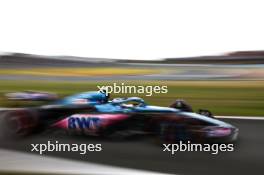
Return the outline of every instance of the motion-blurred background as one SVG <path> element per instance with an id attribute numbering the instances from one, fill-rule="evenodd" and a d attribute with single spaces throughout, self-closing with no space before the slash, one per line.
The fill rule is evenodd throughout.
<path id="1" fill-rule="evenodd" d="M 140 96 L 149 104 L 168 106 L 176 99 L 184 99 L 196 109 L 209 109 L 214 115 L 235 116 L 245 116 L 251 119 L 232 118 L 220 118 L 239 128 L 239 138 L 235 145 L 235 152 L 224 152 L 217 155 L 212 155 L 205 152 L 190 152 L 178 153 L 173 156 L 162 151 L 160 146 L 147 139 L 114 141 L 73 136 L 63 134 L 45 133 L 21 139 L 10 141 L 6 140 L 0 141 L 0 174 L 53 174 L 57 173 L 62 174 L 129 174 L 122 170 L 111 171 L 103 168 L 97 164 L 175 174 L 209 175 L 246 174 L 263 174 L 264 150 L 264 120 L 260 117 L 264 116 L 264 43 L 263 2 L 259 0 L 223 0 L 219 1 L 203 0 L 198 1 L 194 0 L 179 1 L 167 0 L 135 0 L 131 1 L 115 0 L 110 1 L 104 0 L 97 1 L 49 0 L 40 1 L 30 0 L 19 1 L 9 0 L 0 0 L 0 117 L 6 108 L 36 106 L 46 102 L 15 101 L 6 99 L 5 93 L 19 92 L 29 90 L 55 93 L 62 97 L 79 92 L 97 90 L 97 86 L 123 82 L 127 85 L 168 85 L 168 93 L 149 96 L 142 94 L 112 94 L 112 97 Z M 48 140 L 63 143 L 101 143 L 103 148 L 102 152 L 88 154 L 84 156 L 75 153 L 51 152 L 41 156 L 30 152 L 30 144 L 47 143 Z M 53 158 L 58 159 L 54 163 Z M 73 169 L 78 170 L 73 173 Z"/>
<path id="2" fill-rule="evenodd" d="M 264 85 L 264 51 L 242 51 L 214 56 L 204 56 L 184 58 L 169 58 L 152 61 L 148 60 L 131 60 L 105 59 L 65 56 L 46 56 L 15 53 L 11 53 L 0 56 L 0 83 L 1 81 L 0 91 L 1 95 L 0 106 L 5 107 L 15 107 L 33 105 L 39 105 L 39 103 L 25 102 L 10 102 L 3 97 L 5 93 L 28 90 L 39 91 L 47 91 L 59 94 L 60 97 L 83 91 L 98 90 L 97 86 L 123 82 L 127 85 L 168 85 L 168 94 L 154 94 L 150 97 L 143 94 L 111 94 L 115 97 L 136 96 L 141 96 L 149 103 L 163 106 L 167 106 L 172 103 L 175 99 L 183 99 L 192 104 L 195 109 L 202 108 L 208 108 L 217 115 L 263 116 L 264 95 L 263 91 Z"/>
<path id="3" fill-rule="evenodd" d="M 161 59 L 157 61 L 105 59 L 65 56 L 46 56 L 16 53 L 9 53 L 0 56 L 0 106 L 4 108 L 9 107 L 37 106 L 46 102 L 19 101 L 7 100 L 4 94 L 12 92 L 19 92 L 29 90 L 50 92 L 55 93 L 62 97 L 78 92 L 98 90 L 97 86 L 123 82 L 127 85 L 168 85 L 168 93 L 149 96 L 142 94 L 112 94 L 112 97 L 118 97 L 139 96 L 145 99 L 147 103 L 164 106 L 168 106 L 176 99 L 184 99 L 193 106 L 195 110 L 202 108 L 208 109 L 216 115 L 239 116 L 264 116 L 264 92 L 264 52 L 260 51 L 243 52 L 245 51 L 215 56 Z M 27 171 L 36 174 L 44 173 L 41 169 L 50 166 L 45 170 L 49 172 L 63 171 L 64 168 L 53 166 L 53 161 L 44 165 L 35 157 L 26 158 L 30 150 L 29 145 L 33 143 L 45 143 L 49 140 L 53 141 L 57 140 L 61 143 L 102 143 L 103 151 L 99 153 L 90 153 L 86 157 L 73 153 L 49 152 L 48 156 L 64 158 L 62 160 L 79 161 L 86 163 L 89 168 L 85 168 L 85 174 L 89 174 L 88 169 L 92 168 L 94 173 L 100 174 L 104 169 L 89 163 L 96 163 L 135 169 L 147 170 L 165 173 L 196 174 L 238 174 L 261 173 L 263 158 L 263 120 L 220 119 L 239 127 L 240 132 L 239 139 L 235 146 L 235 152 L 214 154 L 190 152 L 178 153 L 174 156 L 162 152 L 162 148 L 147 139 L 114 142 L 109 140 L 74 137 L 58 134 L 52 134 L 46 133 L 15 141 L 5 141 L 0 144 L 2 159 L 0 163 L 0 173 L 5 173 L 7 168 L 9 173 L 15 170 L 20 174 Z M 15 152 L 10 153 L 6 150 L 25 151 L 27 155 L 21 155 Z M 19 161 L 25 164 L 21 169 Z M 40 167 L 37 171 L 32 169 L 36 166 Z M 124 170 L 115 170 L 119 172 L 125 174 Z M 62 167 L 67 164 L 61 163 Z"/>

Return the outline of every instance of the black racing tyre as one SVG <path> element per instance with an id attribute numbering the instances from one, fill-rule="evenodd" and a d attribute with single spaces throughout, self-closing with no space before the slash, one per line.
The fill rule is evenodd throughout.
<path id="1" fill-rule="evenodd" d="M 191 139 L 191 138 L 190 134 L 189 134 L 185 124 L 179 124 L 168 122 L 161 122 L 158 128 L 158 133 L 157 133 L 161 142 L 166 143 L 173 143 L 181 141 L 186 141 Z"/>
<path id="2" fill-rule="evenodd" d="M 34 111 L 32 110 L 23 109 L 19 110 L 7 111 L 2 114 L 0 118 L 0 136 L 2 139 L 5 138 L 14 138 L 23 137 L 29 135 L 37 128 L 38 122 L 37 113 Z"/>
<path id="3" fill-rule="evenodd" d="M 211 111 L 203 109 L 199 109 L 198 114 L 203 115 L 209 117 L 214 118 L 214 116 Z"/>
<path id="4" fill-rule="evenodd" d="M 192 105 L 190 105 L 186 102 L 184 100 L 178 99 L 173 103 L 169 106 L 169 107 L 181 110 L 182 111 L 189 112 L 193 112 L 193 110 L 191 106 Z"/>

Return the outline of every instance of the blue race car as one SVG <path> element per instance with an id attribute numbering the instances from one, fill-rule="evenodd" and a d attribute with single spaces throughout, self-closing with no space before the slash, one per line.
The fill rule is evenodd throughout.
<path id="1" fill-rule="evenodd" d="M 30 134 L 42 132 L 46 130 L 62 130 L 72 134 L 80 134 L 92 136 L 97 136 L 111 138 L 126 138 L 134 136 L 154 136 L 165 142 L 189 141 L 204 142 L 232 142 L 236 140 L 238 135 L 238 129 L 232 125 L 214 118 L 210 112 L 206 110 L 200 110 L 199 113 L 194 113 L 191 107 L 182 100 L 178 100 L 169 107 L 154 106 L 146 104 L 142 98 L 136 97 L 110 99 L 108 94 L 100 92 L 86 92 L 67 97 L 44 106 L 29 108 L 25 108 L 10 110 L 5 112 L 2 118 L 2 130 L 10 137 L 25 136 Z"/>

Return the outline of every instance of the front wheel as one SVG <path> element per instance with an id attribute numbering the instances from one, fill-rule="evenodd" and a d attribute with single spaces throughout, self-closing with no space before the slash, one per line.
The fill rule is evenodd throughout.
<path id="1" fill-rule="evenodd" d="M 182 141 L 186 141 L 191 139 L 191 136 L 186 125 L 186 124 L 179 123 L 165 122 L 161 122 L 159 126 L 158 133 L 159 139 L 163 142 L 168 143 L 172 143 Z"/>
<path id="2" fill-rule="evenodd" d="M 186 101 L 178 99 L 179 100 L 177 100 L 169 106 L 169 107 L 181 110 L 182 111 L 189 112 L 193 112 L 193 110 L 191 106 L 192 105 L 189 105 Z"/>
<path id="3" fill-rule="evenodd" d="M 214 117 L 211 111 L 202 109 L 199 109 L 198 114 L 206 116 L 211 118 L 215 118 Z"/>

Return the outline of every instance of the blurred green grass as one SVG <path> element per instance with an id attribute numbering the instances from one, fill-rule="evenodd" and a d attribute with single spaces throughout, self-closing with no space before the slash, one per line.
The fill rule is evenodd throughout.
<path id="1" fill-rule="evenodd" d="M 112 94 L 112 97 L 119 97 L 138 96 L 144 98 L 147 103 L 155 105 L 166 106 L 170 105 L 175 99 L 184 99 L 193 106 L 195 110 L 200 109 L 209 109 L 216 115 L 232 115 L 255 116 L 264 116 L 264 81 L 242 81 L 239 80 L 235 81 L 143 81 L 133 81 L 123 82 L 127 85 L 145 85 L 143 86 L 152 85 L 168 85 L 168 94 L 154 94 L 151 96 L 145 96 L 145 94 Z M 41 103 L 23 102 L 19 102 L 9 101 L 4 98 L 4 93 L 27 90 L 46 91 L 58 93 L 61 97 L 84 91 L 91 91 L 98 90 L 97 86 L 108 85 L 112 85 L 116 82 L 119 86 L 121 82 L 116 81 L 111 82 L 61 82 L 37 81 L 20 81 L 2 80 L 0 83 L 0 106 L 5 107 L 14 107 L 23 106 L 38 105 Z"/>

